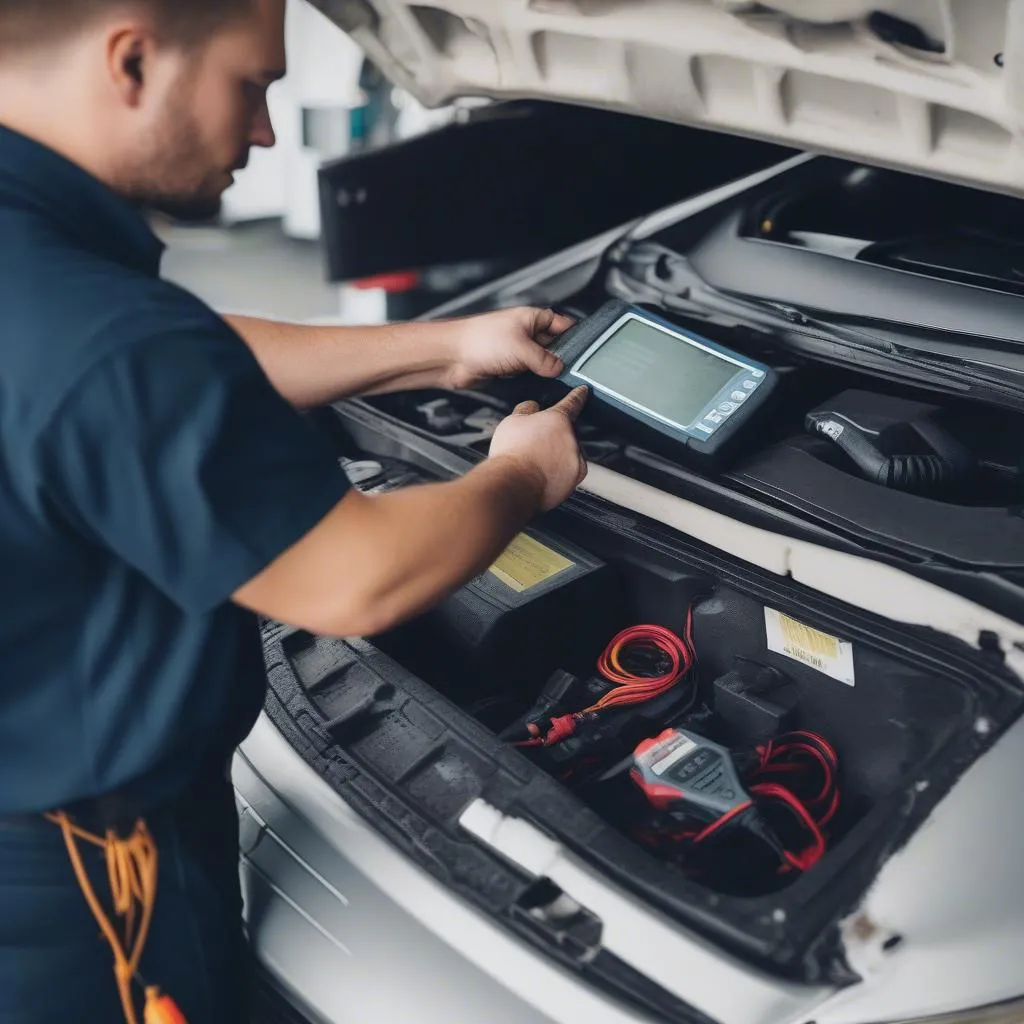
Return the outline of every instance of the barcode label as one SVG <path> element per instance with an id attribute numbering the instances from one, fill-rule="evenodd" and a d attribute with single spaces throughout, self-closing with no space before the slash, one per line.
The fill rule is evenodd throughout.
<path id="1" fill-rule="evenodd" d="M 802 663 L 849 686 L 855 685 L 855 676 L 852 644 L 810 627 L 775 610 L 765 607 L 765 618 L 767 645 L 770 650 Z"/>
<path id="2" fill-rule="evenodd" d="M 807 652 L 813 660 L 828 659 L 835 659 L 838 655 L 839 641 L 835 638 L 805 625 L 784 615 L 779 615 L 779 621 L 781 630 L 787 644 Z"/>

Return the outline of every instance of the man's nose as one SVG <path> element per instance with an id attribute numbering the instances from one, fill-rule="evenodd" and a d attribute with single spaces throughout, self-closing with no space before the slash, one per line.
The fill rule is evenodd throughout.
<path id="1" fill-rule="evenodd" d="M 276 143 L 276 134 L 274 130 L 268 105 L 265 101 L 257 115 L 250 134 L 250 141 L 252 145 L 262 148 L 272 148 Z"/>

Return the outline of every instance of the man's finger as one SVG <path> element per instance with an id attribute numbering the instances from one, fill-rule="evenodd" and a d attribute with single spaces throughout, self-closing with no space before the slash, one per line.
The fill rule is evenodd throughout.
<path id="1" fill-rule="evenodd" d="M 572 318 L 562 314 L 558 314 L 550 309 L 537 310 L 534 322 L 534 339 L 540 344 L 546 346 L 551 344 L 566 331 L 576 323 Z"/>
<path id="2" fill-rule="evenodd" d="M 531 400 L 518 403 L 513 410 L 512 415 L 530 415 L 538 412 L 540 408 L 537 402 Z"/>
<path id="3" fill-rule="evenodd" d="M 582 386 L 574 389 L 552 408 L 567 416 L 571 421 L 575 422 L 585 406 L 589 393 L 589 388 Z"/>

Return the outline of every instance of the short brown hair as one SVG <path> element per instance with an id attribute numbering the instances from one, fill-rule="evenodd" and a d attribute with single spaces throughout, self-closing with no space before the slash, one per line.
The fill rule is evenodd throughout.
<path id="1" fill-rule="evenodd" d="M 224 23 L 247 13 L 253 6 L 255 0 L 0 0 L 0 47 L 34 46 L 64 39 L 83 29 L 94 19 L 109 11 L 141 9 L 153 17 L 162 36 L 176 43 L 191 44 L 202 40 Z"/>

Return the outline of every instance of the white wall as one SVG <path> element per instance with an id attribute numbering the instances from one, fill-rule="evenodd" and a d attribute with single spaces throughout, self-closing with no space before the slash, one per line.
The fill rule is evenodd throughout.
<path id="1" fill-rule="evenodd" d="M 358 84 L 363 51 L 325 16 L 303 0 L 288 0 L 286 39 L 289 63 L 289 76 L 271 89 L 269 103 L 279 142 L 272 151 L 254 151 L 249 167 L 239 174 L 224 200 L 223 219 L 228 224 L 254 219 L 281 217 L 286 233 L 296 238 L 317 239 L 320 235 L 320 215 L 316 173 L 323 162 L 346 154 L 350 139 L 349 112 L 364 104 Z M 451 109 L 428 111 L 406 94 L 396 94 L 402 106 L 397 128 L 399 137 L 414 135 L 452 119 Z M 313 139 L 303 139 L 304 110 L 315 119 Z"/>
<path id="2" fill-rule="evenodd" d="M 288 77 L 270 90 L 270 108 L 278 138 L 274 150 L 254 152 L 249 167 L 238 175 L 235 184 L 224 197 L 223 218 L 227 224 L 257 218 L 282 217 L 286 232 L 296 237 L 316 239 L 321 235 L 316 171 L 323 161 L 343 154 L 347 146 L 347 112 L 361 104 L 357 80 L 362 59 L 362 50 L 324 16 L 302 0 L 288 0 L 287 20 Z M 330 120 L 334 138 L 328 152 L 303 145 L 303 109 L 316 111 Z"/>

